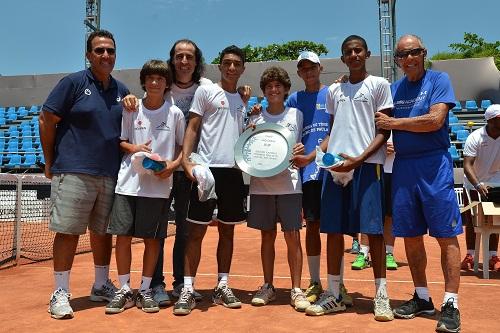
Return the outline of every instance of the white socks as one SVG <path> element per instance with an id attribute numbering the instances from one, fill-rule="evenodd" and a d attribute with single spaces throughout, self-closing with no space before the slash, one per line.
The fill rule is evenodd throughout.
<path id="1" fill-rule="evenodd" d="M 386 254 L 393 254 L 394 248 L 394 246 L 388 245 L 385 246 L 386 250 Z"/>
<path id="2" fill-rule="evenodd" d="M 150 285 L 152 280 L 152 277 L 150 277 L 142 276 L 140 291 L 142 292 L 146 291 L 150 289 Z"/>
<path id="3" fill-rule="evenodd" d="M 361 244 L 360 247 L 360 253 L 362 253 L 366 259 L 368 256 L 369 250 L 369 246 Z"/>
<path id="4" fill-rule="evenodd" d="M 340 289 L 340 275 L 333 275 L 329 274 L 327 275 L 328 285 L 328 291 L 333 294 L 336 299 L 339 299 Z"/>
<path id="5" fill-rule="evenodd" d="M 106 283 L 109 278 L 109 265 L 103 266 L 95 265 L 95 278 L 94 287 L 98 289 L 102 288 L 102 286 Z"/>
<path id="6" fill-rule="evenodd" d="M 443 304 L 445 304 L 451 297 L 453 300 L 453 304 L 456 309 L 458 309 L 458 294 L 454 293 L 445 292 L 443 300 Z"/>
<path id="7" fill-rule="evenodd" d="M 307 256 L 307 258 L 311 282 L 315 282 L 321 284 L 320 275 L 320 255 L 316 256 Z"/>
<path id="8" fill-rule="evenodd" d="M 466 254 L 473 256 L 475 255 L 475 250 L 473 249 L 467 249 L 467 253 Z"/>
<path id="9" fill-rule="evenodd" d="M 387 285 L 386 278 L 376 278 L 375 281 L 375 286 L 376 288 L 375 295 L 379 295 L 379 294 L 386 297 L 388 296 L 387 293 Z"/>
<path id="10" fill-rule="evenodd" d="M 66 271 L 54 271 L 55 289 L 56 290 L 60 288 L 65 290 L 65 291 L 69 293 L 70 292 L 69 287 L 69 280 L 70 270 Z"/>
<path id="11" fill-rule="evenodd" d="M 119 282 L 120 284 L 120 288 L 122 289 L 131 290 L 130 283 L 130 273 L 122 275 L 118 275 Z"/>
<path id="12" fill-rule="evenodd" d="M 228 281 L 228 279 L 229 273 L 218 273 L 218 286 L 223 285 L 227 285 Z"/>
<path id="13" fill-rule="evenodd" d="M 496 256 L 497 256 L 497 251 L 489 251 L 490 258 Z"/>
<path id="14" fill-rule="evenodd" d="M 184 276 L 184 289 L 185 287 L 188 291 L 189 290 L 193 291 L 194 289 L 193 284 L 194 286 L 194 277 L 188 276 Z"/>
<path id="15" fill-rule="evenodd" d="M 427 287 L 415 287 L 415 290 L 419 298 L 424 300 L 429 301 L 429 292 Z"/>

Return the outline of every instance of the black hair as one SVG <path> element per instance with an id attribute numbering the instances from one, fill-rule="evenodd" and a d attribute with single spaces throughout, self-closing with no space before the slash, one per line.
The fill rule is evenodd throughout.
<path id="1" fill-rule="evenodd" d="M 101 37 L 108 38 L 112 40 L 115 47 L 116 49 L 116 43 L 112 33 L 106 30 L 97 30 L 93 32 L 88 36 L 86 44 L 86 50 L 87 52 L 91 52 L 92 50 L 92 40 L 97 37 Z"/>
<path id="2" fill-rule="evenodd" d="M 245 62 L 245 55 L 244 51 L 240 48 L 234 45 L 230 45 L 222 50 L 219 56 L 219 62 L 221 65 L 223 57 L 227 54 L 234 54 L 238 56 L 242 61 L 243 65 Z"/>
<path id="3" fill-rule="evenodd" d="M 175 49 L 178 44 L 183 43 L 190 44 L 194 46 L 195 52 L 195 57 L 196 65 L 193 74 L 192 78 L 193 82 L 198 84 L 203 74 L 204 70 L 204 62 L 201 49 L 197 45 L 196 43 L 191 40 L 187 39 L 180 39 L 175 42 L 172 47 L 170 51 L 170 57 L 167 62 L 169 66 L 172 73 L 174 83 L 177 83 L 175 67 L 173 63 L 175 55 Z"/>
<path id="4" fill-rule="evenodd" d="M 140 81 L 142 89 L 146 92 L 145 86 L 146 76 L 151 75 L 159 75 L 165 78 L 167 86 L 165 92 L 169 90 L 171 86 L 172 82 L 172 76 L 171 71 L 167 63 L 161 60 L 154 59 L 146 62 L 143 66 L 140 72 Z"/>
<path id="5" fill-rule="evenodd" d="M 365 50 L 368 51 L 368 48 L 366 40 L 362 37 L 358 35 L 351 35 L 344 39 L 343 43 L 342 41 L 341 50 L 341 54 L 343 54 L 343 51 L 346 44 L 351 41 L 356 40 L 360 41 Z"/>

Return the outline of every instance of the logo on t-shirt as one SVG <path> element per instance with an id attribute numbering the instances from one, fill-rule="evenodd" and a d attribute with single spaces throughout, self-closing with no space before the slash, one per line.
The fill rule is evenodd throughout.
<path id="1" fill-rule="evenodd" d="M 161 124 L 156 127 L 156 130 L 169 131 L 170 131 L 170 127 L 167 125 L 165 121 L 162 121 Z"/>
<path id="2" fill-rule="evenodd" d="M 87 88 L 87 89 L 84 90 L 84 94 L 88 96 L 92 95 L 91 94 L 91 90 Z"/>
<path id="3" fill-rule="evenodd" d="M 142 121 L 139 119 L 138 121 L 137 119 L 136 126 L 135 125 L 134 130 L 146 130 L 146 127 L 142 125 Z"/>
<path id="4" fill-rule="evenodd" d="M 369 101 L 367 97 L 361 92 L 358 93 L 358 94 L 354 96 L 353 101 L 357 101 L 366 103 L 367 102 Z"/>
<path id="5" fill-rule="evenodd" d="M 116 99 L 117 102 L 120 102 L 121 101 L 121 97 L 119 95 Z"/>

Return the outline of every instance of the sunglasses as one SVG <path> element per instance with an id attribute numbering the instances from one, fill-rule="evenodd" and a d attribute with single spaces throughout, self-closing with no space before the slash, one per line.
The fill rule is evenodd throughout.
<path id="1" fill-rule="evenodd" d="M 105 51 L 106 53 L 107 51 L 108 55 L 115 55 L 116 51 L 114 48 L 107 48 L 99 47 L 92 50 L 98 55 L 103 55 Z"/>
<path id="2" fill-rule="evenodd" d="M 423 48 L 414 48 L 414 49 L 402 51 L 398 51 L 395 53 L 395 57 L 399 59 L 404 59 L 408 57 L 410 55 L 413 57 L 419 56 L 424 50 Z"/>

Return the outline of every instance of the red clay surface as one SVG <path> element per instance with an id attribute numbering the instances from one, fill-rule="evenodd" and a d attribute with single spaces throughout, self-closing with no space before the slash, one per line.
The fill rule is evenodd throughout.
<path id="1" fill-rule="evenodd" d="M 0 307 L 0 332 L 223 332 L 408 332 L 413 331 L 434 332 L 437 318 L 420 317 L 410 320 L 397 320 L 383 323 L 374 321 L 372 313 L 372 299 L 374 290 L 372 270 L 352 271 L 349 266 L 355 255 L 346 254 L 345 283 L 356 304 L 346 312 L 318 317 L 309 317 L 293 310 L 289 303 L 290 278 L 286 258 L 285 242 L 281 235 L 277 238 L 276 248 L 275 285 L 278 289 L 278 299 L 270 305 L 263 307 L 254 307 L 250 305 L 251 296 L 262 282 L 262 274 L 260 260 L 260 233 L 245 226 L 237 226 L 235 234 L 235 249 L 229 284 L 244 303 L 242 309 L 229 309 L 211 304 L 211 291 L 216 282 L 216 262 L 217 228 L 210 228 L 204 241 L 201 262 L 195 285 L 205 298 L 189 316 L 177 317 L 173 315 L 171 306 L 155 314 L 147 314 L 134 307 L 116 315 L 104 315 L 104 303 L 89 302 L 88 297 L 94 276 L 91 253 L 76 256 L 71 276 L 72 306 L 75 312 L 75 318 L 68 320 L 53 320 L 47 312 L 48 301 L 53 288 L 52 262 L 48 261 L 0 269 L 0 283 L 2 287 Z M 462 332 L 499 332 L 500 328 L 497 319 L 500 307 L 500 273 L 491 272 L 489 280 L 483 280 L 481 269 L 476 277 L 473 272 L 462 272 L 459 303 L 462 321 Z M 388 289 L 393 307 L 412 297 L 413 287 L 402 240 L 397 239 L 395 255 L 401 267 L 396 271 L 388 271 Z M 437 243 L 434 239 L 426 238 L 428 265 L 427 269 L 430 293 L 438 309 L 443 297 L 444 287 L 440 264 L 440 255 Z M 140 281 L 140 275 L 143 244 L 133 244 L 132 285 L 137 288 Z M 165 268 L 168 285 L 171 281 L 171 256 L 173 237 L 166 240 L 166 259 Z M 304 259 L 302 288 L 306 288 L 308 283 L 307 263 Z M 117 280 L 116 265 L 113 257 L 111 265 L 111 279 Z M 326 261 L 323 256 L 321 275 L 326 277 Z M 350 246 L 351 238 L 346 236 L 346 246 Z M 464 254 L 464 241 L 461 235 L 460 242 Z"/>

